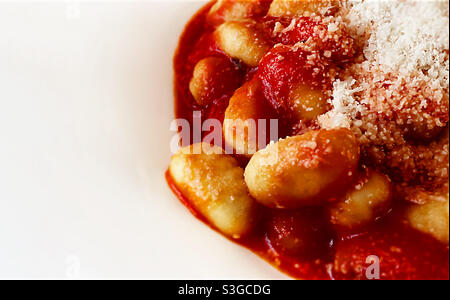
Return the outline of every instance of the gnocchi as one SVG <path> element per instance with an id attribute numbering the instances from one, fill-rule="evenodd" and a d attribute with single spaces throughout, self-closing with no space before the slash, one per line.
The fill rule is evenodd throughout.
<path id="1" fill-rule="evenodd" d="M 304 121 L 313 121 L 317 119 L 317 117 L 327 112 L 328 106 L 327 97 L 320 89 L 314 88 L 306 84 L 300 83 L 293 88 L 290 93 L 288 98 L 289 104 L 298 119 Z"/>
<path id="2" fill-rule="evenodd" d="M 265 102 L 261 83 L 256 76 L 237 90 L 231 99 L 228 107 L 225 113 L 225 117 L 223 125 L 223 130 L 225 142 L 229 145 L 232 146 L 236 153 L 251 157 L 258 149 L 261 144 L 266 145 L 266 140 L 260 141 L 259 132 L 265 132 L 267 136 L 267 128 L 259 128 L 258 120 L 265 120 L 267 125 L 270 121 L 267 121 L 270 109 Z"/>
<path id="3" fill-rule="evenodd" d="M 373 10 L 368 0 L 355 3 L 337 0 L 212 0 L 200 9 L 186 26 L 179 41 L 173 62 L 174 72 L 175 119 L 170 129 L 179 132 L 171 140 L 171 146 L 195 144 L 179 151 L 173 157 L 166 175 L 170 187 L 182 203 L 203 222 L 266 260 L 286 274 L 299 279 L 448 279 L 449 207 L 448 187 L 449 183 L 448 98 L 443 71 L 448 64 L 448 47 L 429 36 L 426 24 L 431 17 L 439 33 L 447 22 L 445 7 L 435 4 L 424 15 L 418 5 L 404 1 L 383 4 L 381 10 Z M 404 54 L 385 57 L 385 51 L 398 36 L 407 36 L 396 49 Z M 420 53 L 420 64 L 410 55 L 405 52 Z M 405 15 L 417 20 L 412 32 L 409 20 Z M 394 67 L 404 61 L 408 62 L 405 68 Z M 428 51 L 423 51 L 424 36 Z"/>
<path id="4" fill-rule="evenodd" d="M 224 154 L 221 148 L 204 143 L 200 143 L 182 149 L 176 154 L 172 158 L 169 169 L 170 174 L 178 189 L 185 195 L 192 206 L 215 227 L 224 234 L 233 238 L 238 239 L 250 232 L 256 215 L 256 203 L 249 195 L 248 191 L 243 178 L 243 171 L 233 157 Z"/>
<path id="5" fill-rule="evenodd" d="M 336 130 L 324 130 L 312 131 L 300 136 L 291 137 L 270 145 L 265 149 L 258 152 L 251 159 L 245 171 L 245 180 L 252 196 L 263 205 L 274 208 L 297 208 L 307 206 L 323 205 L 330 197 L 334 197 L 350 185 L 359 161 L 359 146 L 353 134 L 348 129 L 340 129 Z"/>
<path id="6" fill-rule="evenodd" d="M 341 199 L 331 206 L 330 213 L 332 223 L 341 227 L 351 229 L 371 223 L 388 211 L 390 207 L 392 196 L 392 190 L 391 183 L 388 177 L 374 170 L 367 170 L 367 174 Z"/>
<path id="7" fill-rule="evenodd" d="M 273 0 L 273 1 L 269 9 L 268 15 L 273 17 L 290 16 L 301 16 L 319 12 L 326 10 L 332 7 L 335 1 L 324 0 L 320 1 L 314 0 Z"/>
<path id="8" fill-rule="evenodd" d="M 410 208 L 407 214 L 408 221 L 412 227 L 422 232 L 430 235 L 442 242 L 448 244 L 449 242 L 449 195 L 448 193 L 444 196 L 438 197 L 433 201 L 424 205 L 415 205 Z"/>
<path id="9" fill-rule="evenodd" d="M 210 103 L 214 100 L 228 94 L 230 94 L 240 85 L 240 77 L 235 66 L 227 59 L 219 57 L 207 57 L 207 58 L 200 60 L 196 65 L 194 69 L 193 76 L 188 87 L 198 105 L 204 106 Z"/>
<path id="10" fill-rule="evenodd" d="M 229 21 L 218 27 L 215 33 L 215 36 L 219 46 L 223 51 L 231 57 L 239 60 L 252 67 L 256 67 L 259 63 L 264 55 L 270 50 L 271 46 L 262 33 L 262 32 L 257 29 L 257 24 L 253 22 L 243 22 Z"/>
<path id="11" fill-rule="evenodd" d="M 253 16 L 258 15 L 262 15 L 267 11 L 266 4 L 264 4 L 268 1 L 256 0 L 218 0 L 211 8 L 207 16 L 207 20 L 209 24 L 215 25 L 219 25 L 225 22 L 230 21 L 241 21 Z"/>

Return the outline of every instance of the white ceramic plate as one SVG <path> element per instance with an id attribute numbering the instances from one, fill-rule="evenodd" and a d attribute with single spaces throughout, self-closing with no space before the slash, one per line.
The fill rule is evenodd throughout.
<path id="1" fill-rule="evenodd" d="M 179 279 L 279 279 L 285 277 L 248 251 L 228 241 L 195 219 L 177 200 L 166 185 L 164 174 L 169 162 L 169 142 L 173 134 L 168 127 L 173 117 L 172 70 L 172 56 L 184 25 L 203 3 L 182 1 L 106 1 L 94 3 L 87 1 L 21 2 L 0 0 L 0 278 L 120 278 Z"/>

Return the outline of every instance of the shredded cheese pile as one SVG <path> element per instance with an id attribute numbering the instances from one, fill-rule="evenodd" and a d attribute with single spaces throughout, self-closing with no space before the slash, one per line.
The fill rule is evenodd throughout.
<path id="1" fill-rule="evenodd" d="M 319 125 L 323 128 L 331 129 L 345 127 L 353 130 L 363 147 L 363 154 L 369 156 L 371 161 L 388 166 L 395 180 L 407 184 L 420 184 L 433 189 L 443 186 L 448 186 L 449 169 L 448 164 L 448 135 L 441 138 L 439 142 L 418 146 L 411 142 L 411 138 L 418 140 L 436 139 L 445 129 L 449 120 L 449 16 L 448 1 L 398 1 L 352 1 L 343 4 L 343 8 L 339 11 L 337 19 L 344 23 L 361 50 L 361 57 L 340 80 L 335 81 L 331 103 L 333 110 L 319 117 Z"/>

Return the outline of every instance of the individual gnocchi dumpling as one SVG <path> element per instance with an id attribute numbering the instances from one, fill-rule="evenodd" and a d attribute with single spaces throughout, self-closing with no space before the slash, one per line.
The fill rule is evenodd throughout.
<path id="1" fill-rule="evenodd" d="M 289 104 L 296 116 L 297 120 L 308 121 L 313 121 L 317 119 L 317 117 L 327 112 L 328 107 L 327 96 L 319 89 L 313 87 L 304 83 L 300 83 L 295 86 L 291 91 L 288 97 Z"/>
<path id="2" fill-rule="evenodd" d="M 251 17 L 266 14 L 268 7 L 268 0 L 218 0 L 211 8 L 207 16 L 207 22 L 212 25 L 219 25 L 225 22 L 230 21 L 241 21 L 247 19 Z"/>
<path id="3" fill-rule="evenodd" d="M 415 205 L 410 208 L 407 215 L 410 225 L 414 228 L 422 232 L 430 235 L 442 242 L 448 244 L 449 242 L 449 193 L 440 197 L 435 197 L 434 201 L 428 203 L 424 205 Z"/>
<path id="4" fill-rule="evenodd" d="M 255 220 L 256 210 L 256 203 L 249 195 L 243 176 L 243 170 L 232 156 L 225 155 L 221 148 L 204 143 L 200 143 L 181 149 L 178 153 L 173 156 L 169 169 L 170 174 L 176 186 L 188 200 L 195 210 L 208 220 L 211 224 L 224 234 L 233 238 L 237 239 L 247 234 L 251 230 Z"/>
<path id="5" fill-rule="evenodd" d="M 330 210 L 331 220 L 333 224 L 344 228 L 351 229 L 366 225 L 374 221 L 388 211 L 391 205 L 392 195 L 392 190 L 391 183 L 388 177 L 376 171 L 369 169 L 361 180 L 342 198 L 331 206 Z"/>
<path id="6" fill-rule="evenodd" d="M 229 105 L 225 113 L 225 117 L 223 125 L 223 130 L 225 142 L 234 149 L 236 154 L 243 155 L 250 157 L 259 150 L 260 144 L 265 146 L 270 132 L 270 113 L 271 109 L 264 99 L 262 84 L 258 78 L 256 77 L 246 83 L 236 91 L 230 100 Z M 259 127 L 259 120 L 264 121 L 263 128 Z M 260 138 L 265 140 L 261 141 Z"/>
<path id="7" fill-rule="evenodd" d="M 351 183 L 359 162 L 359 147 L 354 135 L 348 129 L 340 129 L 336 130 L 324 130 L 312 131 L 300 136 L 291 137 L 270 145 L 265 149 L 258 152 L 251 159 L 245 171 L 245 179 L 251 195 L 263 205 L 274 208 L 298 208 L 308 206 L 324 205 L 330 199 L 345 191 Z"/>
<path id="8" fill-rule="evenodd" d="M 193 76 L 190 82 L 189 88 L 197 104 L 204 106 L 221 97 L 226 95 L 230 95 L 240 86 L 240 75 L 235 65 L 225 58 L 221 57 L 208 57 L 203 59 L 197 63 L 194 69 Z"/>
<path id="9" fill-rule="evenodd" d="M 273 0 L 269 10 L 268 15 L 273 17 L 290 16 L 299 16 L 308 15 L 312 13 L 316 13 L 328 10 L 327 9 L 331 9 L 335 6 L 337 1 L 323 0 Z"/>
<path id="10" fill-rule="evenodd" d="M 262 31 L 258 30 L 256 23 L 248 21 L 249 22 L 241 22 L 231 21 L 225 23 L 218 27 L 215 33 L 215 37 L 219 46 L 225 53 L 231 57 L 239 60 L 252 67 L 256 67 L 259 63 L 264 55 L 270 50 L 271 45 L 266 39 Z"/>

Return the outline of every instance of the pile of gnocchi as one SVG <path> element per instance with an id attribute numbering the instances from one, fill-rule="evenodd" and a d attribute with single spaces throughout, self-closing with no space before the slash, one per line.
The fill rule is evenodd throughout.
<path id="1" fill-rule="evenodd" d="M 299 257 L 314 257 L 330 248 L 330 244 L 337 232 L 358 233 L 391 213 L 395 206 L 395 185 L 388 176 L 376 168 L 367 166 L 358 141 L 353 132 L 345 128 L 321 129 L 316 118 L 330 110 L 331 85 L 345 70 L 346 64 L 359 59 L 358 46 L 347 31 L 329 18 L 335 11 L 339 1 L 283 0 L 253 0 L 249 1 L 219 0 L 209 6 L 207 11 L 201 17 L 209 29 L 208 36 L 211 40 L 209 54 L 197 60 L 189 75 L 188 91 L 194 107 L 199 110 L 218 106 L 216 100 L 226 98 L 226 107 L 221 118 L 224 142 L 235 150 L 233 154 L 226 153 L 222 147 L 205 142 L 195 143 L 181 149 L 172 157 L 169 169 L 169 175 L 175 186 L 194 210 L 213 227 L 231 239 L 242 240 L 262 230 L 273 251 Z M 449 194 L 427 204 L 410 207 L 404 215 L 405 220 L 418 230 L 429 234 L 440 241 L 448 244 Z M 277 118 L 283 131 L 279 140 L 261 142 L 251 134 L 249 120 L 267 120 Z"/>
<path id="2" fill-rule="evenodd" d="M 287 138 L 271 144 L 266 148 L 253 155 L 244 170 L 233 156 L 224 153 L 222 148 L 202 143 L 183 148 L 173 156 L 169 170 L 172 178 L 179 189 L 195 208 L 215 227 L 223 233 L 237 240 L 250 233 L 257 223 L 258 207 L 262 206 L 276 210 L 290 210 L 295 211 L 311 207 L 328 207 L 333 224 L 351 229 L 368 224 L 389 211 L 392 198 L 391 182 L 388 177 L 372 169 L 358 170 L 359 158 L 359 148 L 351 132 L 344 130 L 323 130 L 311 131 L 303 135 Z"/>

